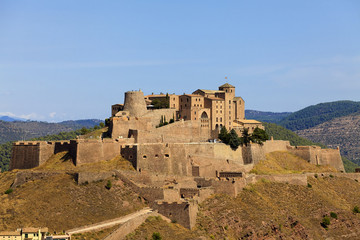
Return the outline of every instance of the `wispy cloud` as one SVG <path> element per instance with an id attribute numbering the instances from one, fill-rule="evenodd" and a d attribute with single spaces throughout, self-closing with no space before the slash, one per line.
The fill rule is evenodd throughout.
<path id="1" fill-rule="evenodd" d="M 34 113 L 26 114 L 22 114 L 18 115 L 11 112 L 0 112 L 0 116 L 7 116 L 15 118 L 20 118 L 29 120 L 30 119 L 44 119 L 44 117 L 38 114 Z"/>
<path id="2" fill-rule="evenodd" d="M 54 118 L 56 114 L 56 112 L 53 112 L 49 114 L 49 116 L 50 118 Z"/>

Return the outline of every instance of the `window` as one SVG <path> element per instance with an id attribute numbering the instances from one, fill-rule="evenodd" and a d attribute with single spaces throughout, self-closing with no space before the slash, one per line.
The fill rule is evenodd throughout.
<path id="1" fill-rule="evenodd" d="M 221 110 L 222 109 L 222 105 L 220 105 Z"/>
<path id="2" fill-rule="evenodd" d="M 231 104 L 231 100 L 229 100 L 229 104 Z"/>
<path id="3" fill-rule="evenodd" d="M 148 157 L 145 155 L 143 155 L 143 159 L 146 159 Z"/>
<path id="4" fill-rule="evenodd" d="M 216 122 L 218 122 L 218 117 L 216 117 Z"/>
<path id="5" fill-rule="evenodd" d="M 216 110 L 216 113 L 218 113 L 218 110 Z"/>
<path id="6" fill-rule="evenodd" d="M 229 120 L 231 120 L 231 117 L 229 115 Z"/>
<path id="7" fill-rule="evenodd" d="M 169 154 L 165 154 L 165 157 L 168 158 L 169 158 Z"/>
<path id="8" fill-rule="evenodd" d="M 216 105 L 216 108 L 218 108 L 218 105 Z"/>
<path id="9" fill-rule="evenodd" d="M 222 122 L 222 117 L 220 117 L 220 122 Z"/>

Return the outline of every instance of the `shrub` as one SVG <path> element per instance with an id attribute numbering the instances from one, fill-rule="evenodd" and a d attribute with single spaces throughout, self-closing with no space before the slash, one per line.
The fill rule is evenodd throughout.
<path id="1" fill-rule="evenodd" d="M 331 178 L 335 177 L 331 174 L 328 176 Z"/>
<path id="2" fill-rule="evenodd" d="M 154 232 L 152 235 L 152 240 L 161 240 L 162 238 L 159 232 Z"/>
<path id="3" fill-rule="evenodd" d="M 335 218 L 333 219 L 337 219 L 338 218 L 336 213 L 334 212 L 330 212 L 330 217 Z"/>
<path id="4" fill-rule="evenodd" d="M 318 178 L 318 174 L 315 174 L 314 177 L 317 178 Z"/>
<path id="5" fill-rule="evenodd" d="M 328 227 L 330 224 L 330 218 L 327 216 L 325 216 L 322 220 L 321 225 L 323 228 L 328 229 Z"/>
<path id="6" fill-rule="evenodd" d="M 312 188 L 312 186 L 309 182 L 307 185 L 308 188 Z"/>
<path id="7" fill-rule="evenodd" d="M 108 180 L 106 185 L 105 188 L 109 190 L 111 189 L 112 185 L 111 181 L 109 180 Z"/>
<path id="8" fill-rule="evenodd" d="M 353 212 L 356 213 L 360 213 L 360 210 L 358 206 L 356 206 L 353 208 Z"/>
<path id="9" fill-rule="evenodd" d="M 6 190 L 5 193 L 5 194 L 9 194 L 13 192 L 13 190 L 14 189 L 10 188 Z"/>

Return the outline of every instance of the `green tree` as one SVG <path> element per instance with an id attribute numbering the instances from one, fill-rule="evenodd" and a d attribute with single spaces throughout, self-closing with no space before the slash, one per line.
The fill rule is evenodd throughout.
<path id="1" fill-rule="evenodd" d="M 106 185 L 105 188 L 109 190 L 112 188 L 112 184 L 110 180 L 108 180 Z"/>
<path id="2" fill-rule="evenodd" d="M 248 128 L 244 128 L 243 133 L 242 131 L 241 144 L 244 144 L 246 147 L 251 141 L 251 137 L 248 131 Z"/>
<path id="3" fill-rule="evenodd" d="M 104 128 L 105 126 L 106 125 L 102 122 L 100 123 L 99 124 L 100 128 Z"/>
<path id="4" fill-rule="evenodd" d="M 269 139 L 269 137 L 265 130 L 261 129 L 257 127 L 256 127 L 252 135 L 251 136 L 251 140 L 252 142 L 261 144 L 267 140 Z"/>
<path id="5" fill-rule="evenodd" d="M 225 126 L 224 125 L 221 129 L 219 134 L 218 137 L 223 143 L 228 144 L 230 139 L 230 136 Z"/>
<path id="6" fill-rule="evenodd" d="M 159 232 L 154 232 L 152 235 L 152 240 L 162 240 L 162 238 Z"/>
<path id="7" fill-rule="evenodd" d="M 240 139 L 239 139 L 238 135 L 234 129 L 232 129 L 229 134 L 229 144 L 232 149 L 235 150 L 238 148 L 241 143 Z"/>

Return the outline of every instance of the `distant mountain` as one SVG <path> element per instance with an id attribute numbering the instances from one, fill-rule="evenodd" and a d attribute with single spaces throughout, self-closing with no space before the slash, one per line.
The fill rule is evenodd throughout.
<path id="1" fill-rule="evenodd" d="M 10 122 L 0 121 L 0 144 L 10 141 L 24 140 L 42 136 L 49 135 L 57 134 L 61 132 L 67 132 L 72 131 L 86 127 L 86 128 L 93 127 L 103 121 L 94 119 L 89 119 L 87 120 L 67 121 L 59 123 L 53 123 L 33 121 L 28 121 L 22 122 L 18 121 Z"/>
<path id="2" fill-rule="evenodd" d="M 76 129 L 83 128 L 81 127 L 90 128 L 96 126 L 94 125 L 98 125 L 102 122 L 104 122 L 104 121 L 97 119 L 86 119 L 82 120 L 70 120 L 57 123 L 61 125 Z"/>
<path id="3" fill-rule="evenodd" d="M 268 112 L 253 110 L 245 110 L 245 117 L 248 119 L 253 119 L 264 122 L 276 123 L 293 113 L 289 112 Z"/>
<path id="4" fill-rule="evenodd" d="M 346 116 L 352 114 L 360 114 L 360 102 L 348 101 L 338 101 L 334 102 L 322 103 L 307 107 L 299 111 L 293 113 L 281 120 L 279 123 L 282 126 L 293 131 L 307 129 L 326 122 L 336 118 Z"/>
<path id="5" fill-rule="evenodd" d="M 3 121 L 9 122 L 18 121 L 26 121 L 26 119 L 19 118 L 15 118 L 7 116 L 0 116 L 0 120 Z"/>

